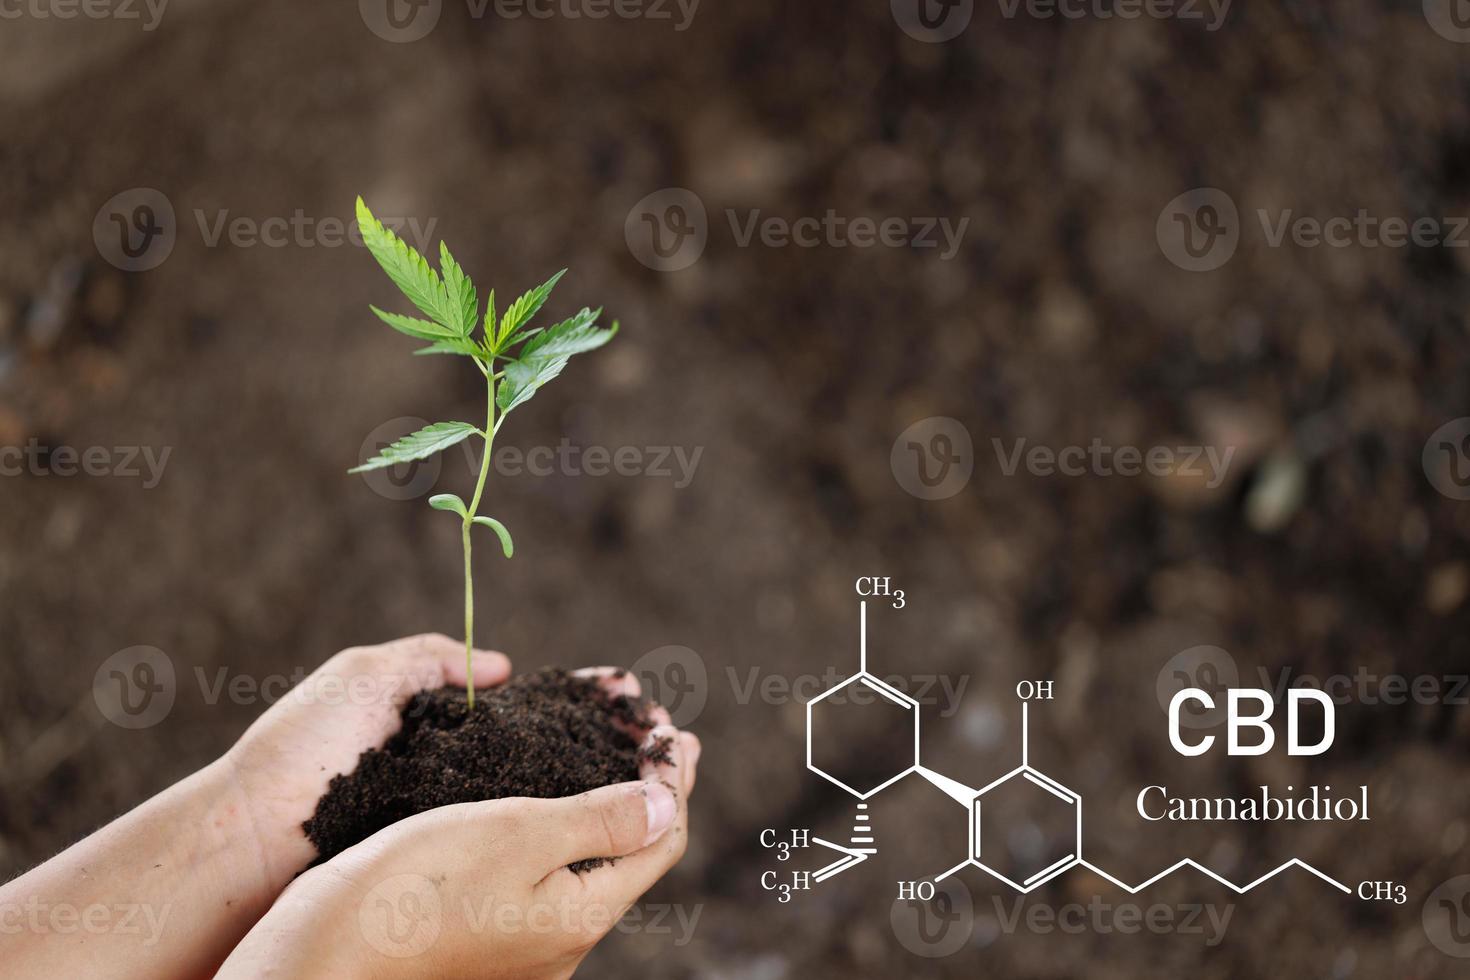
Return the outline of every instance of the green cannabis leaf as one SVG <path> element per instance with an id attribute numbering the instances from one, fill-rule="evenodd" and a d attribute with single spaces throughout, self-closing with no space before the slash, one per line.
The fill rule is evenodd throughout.
<path id="1" fill-rule="evenodd" d="M 500 323 L 495 339 L 495 348 L 499 350 L 515 342 L 515 333 L 523 326 L 541 309 L 556 285 L 567 271 L 562 269 L 546 282 L 518 298 L 506 312 Z"/>
<path id="2" fill-rule="evenodd" d="M 617 322 L 607 329 L 596 326 L 602 310 L 585 309 L 548 329 L 529 326 L 567 270 L 563 270 L 521 296 L 497 319 L 495 291 L 489 292 L 482 320 L 476 287 L 442 241 L 437 272 L 422 255 L 382 224 L 359 196 L 356 202 L 357 218 L 366 247 L 394 283 L 424 318 L 369 308 L 393 330 L 428 344 L 414 354 L 468 356 L 487 381 L 487 417 L 484 429 L 465 422 L 439 422 L 404 437 L 350 472 L 357 473 L 426 458 L 478 434 L 485 443 L 474 493 L 468 504 L 455 494 L 439 494 L 429 498 L 430 507 L 460 516 L 465 585 L 465 633 L 467 672 L 472 674 L 473 628 L 472 526 L 488 527 L 498 536 L 505 558 L 513 557 L 514 547 L 510 533 L 500 521 L 477 513 L 484 495 L 491 462 L 494 439 L 509 413 L 529 400 L 544 385 L 561 374 L 572 356 L 602 347 L 618 332 Z M 468 707 L 474 708 L 474 690 L 472 683 L 467 684 Z M 480 340 L 473 338 L 477 324 L 482 324 Z"/>
<path id="3" fill-rule="evenodd" d="M 475 287 L 453 258 L 446 244 L 441 241 L 441 258 L 440 262 L 445 286 L 451 305 L 451 310 L 454 320 L 452 324 L 461 336 L 467 337 L 472 334 L 478 319 L 478 299 Z"/>
<path id="4" fill-rule="evenodd" d="M 430 425 L 398 440 L 360 466 L 354 468 L 348 473 L 360 473 L 429 457 L 462 441 L 471 435 L 480 432 L 475 426 L 461 422 L 443 422 Z"/>
<path id="5" fill-rule="evenodd" d="M 374 217 L 360 197 L 357 201 L 357 217 L 364 244 L 396 285 L 417 308 L 435 322 L 448 328 L 455 320 L 449 295 L 438 273 L 431 269 L 426 260 Z"/>

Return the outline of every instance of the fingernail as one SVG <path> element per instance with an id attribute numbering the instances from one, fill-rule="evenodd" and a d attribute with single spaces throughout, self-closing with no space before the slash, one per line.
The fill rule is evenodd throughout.
<path id="1" fill-rule="evenodd" d="M 672 792 L 661 783 L 651 782 L 645 784 L 644 795 L 647 812 L 647 835 L 643 846 L 647 847 L 661 837 L 673 823 L 676 813 L 676 802 Z"/>

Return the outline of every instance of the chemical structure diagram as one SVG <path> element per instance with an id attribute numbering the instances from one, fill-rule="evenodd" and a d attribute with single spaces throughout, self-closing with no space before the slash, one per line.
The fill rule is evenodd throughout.
<path id="1" fill-rule="evenodd" d="M 1022 681 L 1015 691 L 1022 702 L 1020 765 L 977 789 L 922 765 L 919 701 L 869 671 L 868 655 L 867 598 L 859 601 L 859 671 L 806 702 L 806 769 L 855 798 L 851 835 L 844 844 L 824 839 L 804 830 L 791 830 L 788 838 L 772 828 L 761 832 L 760 844 L 785 862 L 800 848 L 819 847 L 832 853 L 832 861 L 816 871 L 764 872 L 760 885 L 783 901 L 859 866 L 877 854 L 877 835 L 867 801 L 910 775 L 923 778 L 966 809 L 968 848 L 964 860 L 930 878 L 899 883 L 899 899 L 930 899 L 939 883 L 971 866 L 1024 896 L 1075 868 L 1083 868 L 1133 896 L 1176 872 L 1190 868 L 1241 895 L 1295 867 L 1343 893 L 1360 899 L 1406 903 L 1405 886 L 1389 881 L 1363 881 L 1356 890 L 1296 857 L 1247 883 L 1237 883 L 1192 859 L 1183 859 L 1141 882 L 1130 884 L 1089 861 L 1083 855 L 1083 797 L 1030 764 L 1030 702 L 1052 699 L 1050 681 Z M 861 693 L 865 704 L 880 706 L 893 733 L 902 732 L 902 758 L 891 775 L 854 785 L 825 767 L 819 749 L 824 712 L 844 692 L 848 703 Z M 1018 864 L 995 824 L 1009 814 L 1047 812 L 1055 839 L 1066 841 L 1065 846 L 1038 849 Z M 858 579 L 858 595 L 890 597 L 886 578 Z M 903 606 L 903 592 L 896 592 L 895 609 Z M 912 753 L 906 741 L 912 732 Z"/>

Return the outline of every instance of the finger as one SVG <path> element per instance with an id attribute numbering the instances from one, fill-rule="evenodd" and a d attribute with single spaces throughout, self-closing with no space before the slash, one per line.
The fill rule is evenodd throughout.
<path id="1" fill-rule="evenodd" d="M 696 783 L 697 767 L 702 751 L 702 744 L 695 734 L 688 732 L 681 732 L 680 737 L 683 743 L 683 753 L 685 761 L 683 768 L 683 787 L 686 795 L 692 793 Z"/>
<path id="2" fill-rule="evenodd" d="M 402 671 L 403 683 L 396 696 L 400 706 L 417 692 L 447 686 L 465 686 L 468 676 L 472 676 L 476 689 L 494 686 L 505 681 L 510 676 L 511 665 L 508 657 L 498 652 L 473 650 L 470 663 L 466 663 L 464 642 L 439 634 L 424 634 L 390 643 L 381 648 L 385 662 L 385 669 Z"/>
<path id="3" fill-rule="evenodd" d="M 542 883 L 543 892 L 561 899 L 615 910 L 628 908 L 684 855 L 688 839 L 688 793 L 678 780 L 685 780 L 692 786 L 692 767 L 688 755 L 688 740 L 674 736 L 665 744 L 667 760 L 655 754 L 643 763 L 648 785 L 675 787 L 676 812 L 672 824 L 649 845 L 606 866 L 595 868 L 580 874 L 564 868 L 548 876 Z M 662 729 L 650 734 L 651 740 L 668 738 L 668 731 Z M 691 772 L 690 776 L 679 776 L 680 772 Z"/>
<path id="4" fill-rule="evenodd" d="M 640 704 L 641 686 L 636 676 L 622 668 L 608 667 L 592 667 L 573 671 L 573 676 L 596 682 L 601 690 L 618 706 L 619 699 L 623 699 L 633 711 L 627 714 L 614 710 L 612 720 L 614 726 L 636 742 L 641 742 L 650 729 L 662 724 L 671 724 L 671 718 L 666 710 L 655 704 Z"/>
<path id="5" fill-rule="evenodd" d="M 640 775 L 645 781 L 660 782 L 676 792 L 683 792 L 682 744 L 679 731 L 668 725 L 660 725 L 649 731 L 639 750 Z"/>
<path id="6" fill-rule="evenodd" d="M 473 685 L 477 690 L 497 686 L 509 678 L 511 671 L 510 659 L 504 653 L 475 649 L 468 667 L 468 677 L 473 679 Z M 467 667 L 462 643 L 457 643 L 453 655 L 444 665 L 444 682 L 454 686 L 464 686 L 467 681 Z"/>
<path id="7" fill-rule="evenodd" d="M 675 791 L 664 784 L 641 781 L 605 787 L 576 796 L 544 802 L 539 818 L 543 841 L 543 875 L 548 875 L 577 862 L 605 858 L 620 858 L 644 849 L 664 835 L 677 818 L 678 806 Z"/>
<path id="8" fill-rule="evenodd" d="M 691 733 L 683 732 L 671 726 L 660 726 L 650 731 L 639 751 L 640 775 L 647 781 L 662 782 L 684 798 L 693 790 L 698 759 L 702 748 L 698 739 Z"/>
<path id="9" fill-rule="evenodd" d="M 641 686 L 636 676 L 623 668 L 604 666 L 585 668 L 573 671 L 573 675 L 581 678 L 595 680 L 604 691 L 613 696 L 624 695 L 634 700 L 641 696 Z"/>

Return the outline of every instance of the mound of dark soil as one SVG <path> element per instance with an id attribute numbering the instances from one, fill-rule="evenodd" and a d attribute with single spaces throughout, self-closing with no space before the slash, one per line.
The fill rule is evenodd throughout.
<path id="1" fill-rule="evenodd" d="M 363 753 L 354 772 L 334 777 L 304 829 L 319 851 L 318 864 L 392 823 L 432 808 L 459 803 L 515 797 L 557 798 L 639 778 L 640 748 L 626 730 L 631 726 L 646 728 L 651 724 L 641 705 L 625 696 L 609 696 L 597 683 L 554 668 L 515 677 L 500 687 L 478 692 L 474 710 L 468 710 L 464 689 L 450 687 L 417 693 L 403 709 L 403 728 L 384 747 Z M 603 862 L 583 861 L 572 867 L 580 872 Z"/>

